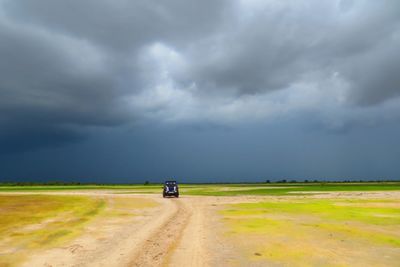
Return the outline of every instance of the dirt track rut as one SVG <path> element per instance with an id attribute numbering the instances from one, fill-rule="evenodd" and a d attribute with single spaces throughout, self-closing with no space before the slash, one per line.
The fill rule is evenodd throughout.
<path id="1" fill-rule="evenodd" d="M 167 199 L 164 201 L 171 201 L 173 205 L 167 208 L 173 208 L 175 210 L 159 228 L 145 240 L 144 244 L 136 251 L 129 265 L 130 266 L 163 266 L 168 265 L 171 253 L 177 245 L 181 238 L 183 231 L 191 217 L 191 213 L 186 205 L 179 199 Z"/>
<path id="2" fill-rule="evenodd" d="M 193 197 L 169 198 L 164 199 L 158 195 L 137 195 L 133 197 L 149 198 L 161 204 L 156 208 L 147 210 L 132 217 L 124 217 L 113 219 L 104 218 L 89 225 L 84 233 L 67 244 L 32 253 L 29 258 L 22 266 L 43 266 L 50 267 L 63 266 L 86 267 L 105 267 L 114 266 L 119 267 L 156 266 L 190 266 L 194 267 L 205 266 L 210 266 L 208 250 L 210 243 L 206 237 L 212 235 L 212 227 L 206 226 L 205 222 L 209 222 L 212 215 L 209 210 L 210 204 L 215 199 Z M 117 195 L 101 192 L 82 193 L 81 194 L 107 198 L 128 197 L 130 195 Z M 66 195 L 71 193 L 60 193 Z M 73 193 L 75 196 L 80 193 Z"/>

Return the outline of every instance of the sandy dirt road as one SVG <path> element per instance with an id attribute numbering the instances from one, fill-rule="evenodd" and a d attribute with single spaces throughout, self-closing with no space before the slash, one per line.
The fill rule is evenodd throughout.
<path id="1" fill-rule="evenodd" d="M 146 210 L 141 214 L 132 218 L 102 219 L 92 222 L 87 228 L 84 234 L 76 238 L 71 242 L 62 246 L 48 249 L 32 255 L 22 266 L 44 266 L 48 267 L 63 266 L 200 266 L 214 265 L 215 257 L 212 253 L 215 249 L 214 241 L 216 232 L 211 214 L 218 205 L 227 202 L 215 197 L 198 197 L 164 198 L 158 195 L 137 195 L 133 197 L 149 198 L 159 203 L 158 207 Z M 87 194 L 109 198 L 122 197 L 128 197 L 123 195 L 115 195 L 102 192 L 92 192 Z"/>

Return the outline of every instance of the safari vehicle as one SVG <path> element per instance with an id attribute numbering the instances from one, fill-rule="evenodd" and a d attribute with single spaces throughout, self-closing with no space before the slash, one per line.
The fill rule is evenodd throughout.
<path id="1" fill-rule="evenodd" d="M 165 181 L 163 189 L 163 197 L 165 198 L 167 196 L 172 196 L 179 197 L 179 192 L 178 185 L 176 181 Z"/>

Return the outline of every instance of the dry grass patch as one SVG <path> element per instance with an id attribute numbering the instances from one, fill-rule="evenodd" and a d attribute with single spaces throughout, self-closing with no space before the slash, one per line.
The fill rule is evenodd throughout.
<path id="1" fill-rule="evenodd" d="M 288 199 L 267 200 L 268 202 L 233 204 L 228 206 L 221 213 L 227 230 L 225 234 L 231 240 L 247 259 L 254 263 L 275 265 L 304 266 L 396 266 L 400 260 L 400 200 L 393 199 L 389 200 L 325 199 Z"/>
<path id="2" fill-rule="evenodd" d="M 0 195 L 0 266 L 14 266 L 24 261 L 26 257 L 33 253 L 60 245 L 80 235 L 87 227 L 88 223 L 94 220 L 108 220 L 122 216 L 134 216 L 137 209 L 150 208 L 158 204 L 149 199 L 117 197 L 113 198 L 107 197 L 76 196 L 70 195 Z"/>

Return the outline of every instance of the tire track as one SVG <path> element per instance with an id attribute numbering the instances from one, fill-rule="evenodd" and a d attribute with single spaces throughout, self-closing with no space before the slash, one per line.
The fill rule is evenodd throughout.
<path id="1" fill-rule="evenodd" d="M 135 267 L 142 266 L 166 266 L 168 263 L 172 252 L 181 238 L 183 230 L 185 229 L 191 215 L 190 211 L 183 203 L 180 199 L 166 199 L 166 201 L 173 201 L 176 209 L 170 217 L 148 238 L 135 254 L 132 261 L 130 262 L 129 266 Z"/>

